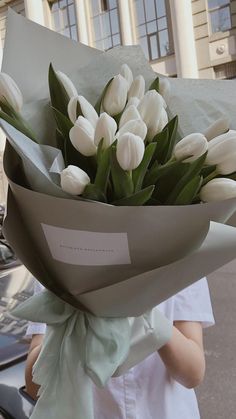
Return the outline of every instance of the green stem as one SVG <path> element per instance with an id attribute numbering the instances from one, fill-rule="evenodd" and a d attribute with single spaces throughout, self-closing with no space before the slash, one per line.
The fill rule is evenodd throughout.
<path id="1" fill-rule="evenodd" d="M 203 186 L 218 175 L 219 173 L 218 174 L 217 170 L 215 170 L 207 176 L 203 181 L 202 186 Z"/>

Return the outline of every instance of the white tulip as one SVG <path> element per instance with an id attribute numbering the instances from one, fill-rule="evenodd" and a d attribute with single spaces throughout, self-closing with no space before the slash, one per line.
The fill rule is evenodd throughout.
<path id="1" fill-rule="evenodd" d="M 121 136 L 118 141 L 116 154 L 118 162 L 122 169 L 127 171 L 131 171 L 137 168 L 141 162 L 144 154 L 145 148 L 143 140 L 138 136 L 131 133 L 126 133 Z"/>
<path id="2" fill-rule="evenodd" d="M 136 97 L 130 97 L 128 100 L 126 107 L 127 108 L 132 105 L 136 107 L 137 108 L 140 102 L 140 101 L 141 100 Z"/>
<path id="3" fill-rule="evenodd" d="M 83 116 L 90 121 L 90 122 L 95 129 L 98 118 L 98 115 L 96 111 L 93 106 L 89 103 L 85 97 L 81 96 L 74 96 L 69 100 L 67 111 L 68 111 L 68 115 L 72 123 L 74 124 L 77 119 L 77 104 L 79 103 L 82 112 L 82 116 Z"/>
<path id="4" fill-rule="evenodd" d="M 116 115 L 122 112 L 125 107 L 127 99 L 128 87 L 127 81 L 126 80 L 123 76 L 119 75 L 118 75 L 114 77 L 112 81 L 108 87 L 104 97 L 102 105 L 105 112 L 112 116 Z"/>
<path id="5" fill-rule="evenodd" d="M 163 98 L 159 93 L 154 90 L 151 90 L 146 93 L 138 106 L 138 110 L 143 120 L 147 126 L 148 130 L 148 140 L 152 140 L 155 135 L 162 130 L 168 119 L 165 109 L 163 107 Z"/>
<path id="6" fill-rule="evenodd" d="M 164 77 L 159 79 L 159 92 L 165 101 L 165 103 L 167 103 L 170 97 L 171 93 L 171 88 L 170 83 L 168 79 L 169 78 Z M 167 106 L 166 104 L 165 108 Z"/>
<path id="7" fill-rule="evenodd" d="M 213 139 L 209 142 L 208 152 L 206 160 L 206 164 L 211 165 L 217 165 L 228 159 L 232 156 L 232 154 L 236 152 L 236 131 L 234 130 L 229 130 L 228 132 L 217 137 Z"/>
<path id="8" fill-rule="evenodd" d="M 61 186 L 64 191 L 70 194 L 75 195 L 81 195 L 83 192 L 86 186 L 90 183 L 90 179 L 86 172 L 85 172 L 77 166 L 69 165 L 68 167 L 64 169 L 61 173 Z"/>
<path id="9" fill-rule="evenodd" d="M 217 173 L 223 175 L 227 175 L 236 172 L 236 151 L 232 153 L 231 154 L 228 158 L 224 160 L 216 166 L 216 169 Z"/>
<path id="10" fill-rule="evenodd" d="M 128 89 L 129 89 L 133 81 L 133 76 L 132 72 L 130 68 L 127 64 L 123 64 L 121 67 L 120 73 L 126 80 L 128 84 Z"/>
<path id="11" fill-rule="evenodd" d="M 235 198 L 236 196 L 236 181 L 232 180 L 233 179 L 221 178 L 215 178 L 207 183 L 207 184 L 203 186 L 200 192 L 200 199 L 204 202 L 211 202 L 220 201 L 228 199 Z"/>
<path id="12" fill-rule="evenodd" d="M 140 119 L 134 119 L 136 120 L 131 120 L 124 124 L 119 131 L 118 130 L 117 137 L 118 139 L 126 133 L 131 133 L 140 137 L 141 137 L 143 141 L 146 137 L 147 133 L 147 127 L 145 123 Z"/>
<path id="13" fill-rule="evenodd" d="M 71 129 L 69 133 L 69 136 L 72 144 L 79 152 L 85 156 L 91 156 L 96 154 L 97 148 L 94 143 L 94 129 L 91 123 L 85 118 L 81 116 L 79 116 L 79 117 L 75 123 L 75 124 Z"/>
<path id="14" fill-rule="evenodd" d="M 0 73 L 0 101 L 4 101 L 5 98 L 17 113 L 18 112 L 20 111 L 23 105 L 23 97 L 21 92 L 19 88 L 15 82 L 8 74 L 4 73 Z"/>
<path id="15" fill-rule="evenodd" d="M 116 122 L 111 116 L 106 113 L 102 113 L 99 118 L 96 125 L 95 132 L 94 141 L 96 146 L 99 146 L 98 145 L 103 138 L 103 149 L 105 149 L 109 147 L 115 140 L 115 136 L 117 128 L 117 126 Z"/>
<path id="16" fill-rule="evenodd" d="M 221 117 L 212 123 L 203 134 L 204 134 L 208 141 L 210 141 L 216 137 L 221 135 L 225 133 L 229 130 L 229 121 L 228 117 Z"/>
<path id="17" fill-rule="evenodd" d="M 143 97 L 145 92 L 145 81 L 143 76 L 142 75 L 138 75 L 133 81 L 130 87 L 128 94 L 128 99 L 132 98 L 133 97 L 137 97 L 140 101 Z"/>
<path id="18" fill-rule="evenodd" d="M 125 108 L 124 112 L 122 114 L 119 124 L 119 128 L 120 128 L 129 121 L 132 120 L 141 119 L 141 117 L 137 109 L 134 105 L 130 105 L 130 106 Z"/>
<path id="19" fill-rule="evenodd" d="M 78 93 L 76 88 L 73 83 L 68 76 L 64 73 L 60 71 L 56 71 L 56 74 L 60 81 L 64 87 L 70 99 L 71 98 L 74 96 L 78 96 Z"/>
<path id="20" fill-rule="evenodd" d="M 207 140 L 203 134 L 199 133 L 193 133 L 189 135 L 188 135 L 178 142 L 175 146 L 173 152 L 173 154 L 176 160 L 183 160 L 186 162 L 190 162 L 195 160 L 205 153 L 208 149 L 208 144 Z"/>

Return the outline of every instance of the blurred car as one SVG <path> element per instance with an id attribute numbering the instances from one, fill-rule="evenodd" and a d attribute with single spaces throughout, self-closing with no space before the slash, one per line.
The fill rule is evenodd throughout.
<path id="1" fill-rule="evenodd" d="M 34 404 L 33 400 L 26 394 L 24 387 L 25 382 L 24 377 L 25 365 L 29 344 L 25 337 L 27 325 L 27 321 L 17 319 L 11 315 L 11 310 L 19 304 L 28 298 L 33 294 L 33 280 L 32 275 L 28 272 L 24 266 L 20 265 L 13 268 L 0 270 L 0 419 L 28 419 L 32 412 Z"/>

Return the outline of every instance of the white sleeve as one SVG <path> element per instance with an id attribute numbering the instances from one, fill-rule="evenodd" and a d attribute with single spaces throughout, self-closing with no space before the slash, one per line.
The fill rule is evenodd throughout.
<path id="1" fill-rule="evenodd" d="M 46 330 L 46 324 L 43 323 L 29 322 L 28 325 L 25 337 L 28 338 L 32 338 L 32 335 L 37 334 L 45 334 Z M 38 293 L 43 291 L 44 289 L 43 285 L 40 283 L 35 279 L 34 286 L 34 294 L 38 294 Z"/>
<path id="2" fill-rule="evenodd" d="M 174 297 L 174 306 L 173 321 L 194 321 L 201 322 L 203 327 L 207 327 L 215 324 L 212 308 L 209 290 L 208 285 L 206 278 L 203 278 L 180 292 Z"/>

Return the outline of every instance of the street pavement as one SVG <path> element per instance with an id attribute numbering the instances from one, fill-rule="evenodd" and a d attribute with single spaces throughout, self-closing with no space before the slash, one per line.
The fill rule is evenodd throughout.
<path id="1" fill-rule="evenodd" d="M 212 301 L 216 325 L 205 330 L 204 333 L 204 342 L 207 368 L 204 383 L 198 388 L 197 393 L 200 407 L 201 419 L 236 419 L 236 260 L 208 276 L 208 279 Z"/>

